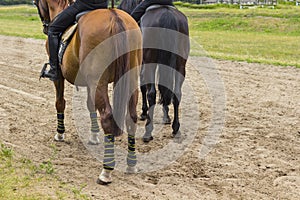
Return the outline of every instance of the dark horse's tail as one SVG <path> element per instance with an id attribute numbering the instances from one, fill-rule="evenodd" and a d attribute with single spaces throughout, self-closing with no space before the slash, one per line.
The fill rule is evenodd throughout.
<path id="1" fill-rule="evenodd" d="M 114 57 L 116 60 L 112 63 L 112 67 L 115 71 L 114 83 L 113 104 L 113 114 L 115 125 L 115 129 L 113 135 L 116 136 L 120 136 L 123 132 L 125 118 L 129 100 L 130 87 L 129 86 L 130 83 L 129 76 L 124 76 L 130 69 L 130 57 L 129 46 L 126 32 L 126 28 L 122 20 L 115 11 L 116 10 L 111 10 L 113 16 L 112 19 L 111 34 L 114 38 L 113 39 L 114 53 L 115 53 Z"/>
<path id="2" fill-rule="evenodd" d="M 176 31 L 178 31 L 178 25 L 172 10 L 171 8 L 167 8 L 167 11 L 163 13 L 159 21 L 161 29 L 162 28 L 161 32 L 164 33 L 161 37 L 162 43 L 162 47 L 168 47 L 168 49 L 162 50 L 158 50 L 158 63 L 161 64 L 158 70 L 158 77 L 159 75 L 158 84 L 158 88 L 160 92 L 160 103 L 164 105 L 169 105 L 171 102 L 173 95 L 174 82 L 175 76 L 174 78 L 175 73 L 177 56 L 175 53 L 172 53 L 177 46 L 176 41 L 168 41 L 168 39 L 172 39 L 172 37 L 168 38 L 166 30 L 170 29 Z M 166 43 L 168 44 L 163 44 Z M 169 45 L 172 44 L 171 46 Z"/>

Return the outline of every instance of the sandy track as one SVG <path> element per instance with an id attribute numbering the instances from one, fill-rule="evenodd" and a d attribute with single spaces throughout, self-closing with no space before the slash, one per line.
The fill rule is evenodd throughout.
<path id="1" fill-rule="evenodd" d="M 280 67 L 239 62 L 221 61 L 213 61 L 224 83 L 226 97 L 225 118 L 225 125 L 222 134 L 209 154 L 203 159 L 199 159 L 199 150 L 207 133 L 212 117 L 212 101 L 205 79 L 192 67 L 202 60 L 194 57 L 189 59 L 186 84 L 193 88 L 199 109 L 192 112 L 185 112 L 193 109 L 193 105 L 183 104 L 181 114 L 186 118 L 194 118 L 198 115 L 200 122 L 194 139 L 182 155 L 171 164 L 158 171 L 133 175 L 127 175 L 120 171 L 114 171 L 114 181 L 109 187 L 97 185 L 95 181 L 101 169 L 101 163 L 93 157 L 85 147 L 77 134 L 72 115 L 72 104 L 73 87 L 68 83 L 66 87 L 66 95 L 67 105 L 65 122 L 67 131 L 66 143 L 54 143 L 53 138 L 56 128 L 56 112 L 54 106 L 54 88 L 51 82 L 46 80 L 38 81 L 40 67 L 47 59 L 44 49 L 44 41 L 0 36 L 1 43 L 0 54 L 0 82 L 1 128 L 0 141 L 13 147 L 16 152 L 38 163 L 47 161 L 52 155 L 55 172 L 63 182 L 69 183 L 79 187 L 83 184 L 87 184 L 82 191 L 95 199 L 227 199 L 300 199 L 300 120 L 300 69 L 292 67 Z M 155 140 L 146 146 L 139 140 L 137 144 L 138 152 L 150 152 L 161 148 L 172 140 L 170 136 L 170 127 L 161 129 L 161 134 L 156 135 Z M 182 132 L 189 134 L 189 122 L 182 122 Z M 140 130 L 142 130 L 143 122 L 139 122 Z M 57 153 L 52 153 L 54 145 Z"/>

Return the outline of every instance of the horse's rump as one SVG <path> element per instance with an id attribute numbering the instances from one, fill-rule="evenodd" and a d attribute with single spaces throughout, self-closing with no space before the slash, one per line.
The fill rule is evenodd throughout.
<path id="1" fill-rule="evenodd" d="M 143 37 L 144 49 L 147 55 L 147 51 L 151 51 L 151 58 L 148 62 L 155 62 L 173 67 L 176 63 L 170 63 L 170 61 L 174 62 L 176 61 L 175 55 L 182 57 L 186 60 L 189 51 L 188 28 L 187 18 L 177 9 L 164 6 L 149 9 L 142 18 L 141 23 Z M 170 59 L 172 56 L 175 60 Z"/>
<path id="2" fill-rule="evenodd" d="M 102 81 L 115 82 L 119 79 L 120 74 L 124 74 L 127 69 L 124 68 L 129 65 L 123 62 L 128 61 L 128 54 L 123 52 L 128 52 L 127 42 L 128 38 L 126 30 L 131 30 L 130 35 L 139 34 L 138 27 L 134 24 L 125 24 L 124 22 L 128 16 L 124 16 L 125 12 L 114 9 L 99 9 L 90 12 L 80 18 L 78 24 L 78 28 L 65 52 L 62 69 L 64 77 L 73 84 L 85 86 L 88 84 L 85 80 L 92 78 L 96 80 L 101 77 L 106 79 Z M 116 74 L 119 76 L 114 76 L 114 69 L 117 69 Z"/>
<path id="3" fill-rule="evenodd" d="M 159 102 L 165 105 L 170 105 L 174 88 L 175 76 L 174 76 L 178 67 L 178 63 L 186 61 L 189 50 L 187 19 L 179 10 L 171 7 L 162 6 L 160 7 L 156 7 L 148 10 L 142 18 L 141 24 L 143 32 L 144 52 L 144 63 L 159 63 L 158 72 L 158 85 L 161 97 Z M 147 76 L 154 76 L 149 74 L 143 74 L 143 77 L 147 80 Z M 156 19 L 152 19 L 154 15 Z M 153 44 L 157 44 L 154 47 Z M 185 64 L 179 64 L 184 66 Z M 181 76 L 184 76 L 183 72 Z"/>

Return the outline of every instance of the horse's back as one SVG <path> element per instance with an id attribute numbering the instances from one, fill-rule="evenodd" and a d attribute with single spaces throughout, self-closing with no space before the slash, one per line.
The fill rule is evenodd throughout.
<path id="1" fill-rule="evenodd" d="M 186 60 L 189 52 L 189 33 L 187 17 L 181 12 L 175 8 L 161 6 L 150 9 L 145 13 L 141 20 L 141 25 L 143 34 L 144 54 L 144 63 L 158 63 L 175 67 L 174 65 L 176 64 L 174 58 L 179 56 Z"/>
<path id="2" fill-rule="evenodd" d="M 91 12 L 87 14 L 80 19 L 78 23 L 80 28 L 78 29 L 81 41 L 81 49 L 87 54 L 99 44 L 104 41 L 119 33 L 130 30 L 138 30 L 139 28 L 134 20 L 125 12 L 121 10 L 115 9 L 99 9 Z M 81 55 L 83 60 L 87 55 Z"/>
<path id="3" fill-rule="evenodd" d="M 169 7 L 161 6 L 147 11 L 142 18 L 142 27 L 160 27 L 178 31 L 186 35 L 188 35 L 189 34 L 188 29 L 188 24 L 187 17 L 180 11 L 178 9 Z"/>
<path id="4" fill-rule="evenodd" d="M 75 35 L 66 51 L 64 58 L 62 69 L 64 77 L 70 82 L 77 85 L 87 85 L 86 80 L 88 75 L 98 75 L 97 73 L 86 74 L 92 72 L 104 73 L 103 71 L 99 71 L 99 66 L 94 65 L 96 64 L 104 66 L 103 69 L 108 69 L 108 65 L 113 61 L 111 57 L 112 57 L 118 42 L 123 43 L 128 42 L 127 35 L 118 33 L 125 33 L 129 30 L 133 30 L 136 35 L 140 34 L 138 25 L 126 12 L 116 9 L 99 9 L 90 12 L 81 17 L 78 22 L 78 28 Z M 117 38 L 119 37 L 123 38 L 122 42 Z M 73 64 L 77 61 L 77 65 Z M 97 69 L 91 68 L 93 67 L 97 67 Z M 137 36 L 137 43 L 139 40 Z M 112 75 L 113 71 L 110 72 Z"/>

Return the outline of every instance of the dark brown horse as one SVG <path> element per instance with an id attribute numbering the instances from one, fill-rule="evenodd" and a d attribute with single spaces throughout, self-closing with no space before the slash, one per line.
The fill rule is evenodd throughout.
<path id="1" fill-rule="evenodd" d="M 92 135 L 90 139 L 91 143 L 96 144 L 99 142 L 97 136 L 99 131 L 99 127 L 97 121 L 97 109 L 100 114 L 101 124 L 104 131 L 104 140 L 105 148 L 103 164 L 104 168 L 98 179 L 101 183 L 111 183 L 111 173 L 115 166 L 114 153 L 114 137 L 122 134 L 124 121 L 127 127 L 128 139 L 128 151 L 127 162 L 129 172 L 134 172 L 136 163 L 135 144 L 135 136 L 137 117 L 136 108 L 138 97 L 138 69 L 142 61 L 142 52 L 141 48 L 142 36 L 137 24 L 126 12 L 112 8 L 110 9 L 101 9 L 92 11 L 86 14 L 79 19 L 77 29 L 66 50 L 60 67 L 61 69 L 59 80 L 54 82 L 56 90 L 56 105 L 58 122 L 57 133 L 54 140 L 63 141 L 65 128 L 63 119 L 64 119 L 65 102 L 64 95 L 64 81 L 66 80 L 72 84 L 87 87 L 88 95 L 87 105 L 89 110 L 92 123 L 91 128 Z M 67 8 L 68 4 L 68 0 L 34 0 L 34 4 L 37 6 L 39 14 L 44 26 L 44 31 L 58 13 Z M 111 107 L 108 94 L 108 84 L 114 82 L 113 107 Z"/>
<path id="2" fill-rule="evenodd" d="M 156 102 L 156 91 L 155 87 L 156 79 L 156 71 L 158 76 L 158 88 L 160 92 L 160 102 L 163 106 L 164 117 L 163 118 L 163 123 L 168 124 L 172 122 L 168 114 L 169 110 L 168 105 L 173 101 L 174 111 L 174 117 L 172 125 L 173 132 L 173 136 L 178 135 L 180 126 L 179 119 L 179 106 L 182 94 L 181 88 L 185 77 L 185 67 L 189 53 L 190 48 L 188 22 L 185 15 L 174 7 L 154 5 L 149 7 L 141 19 L 140 25 L 142 30 L 143 38 L 143 63 L 140 80 L 143 101 L 141 119 L 147 119 L 146 126 L 146 132 L 143 137 L 144 142 L 148 142 L 153 139 L 151 132 L 153 129 L 153 113 Z M 118 8 L 122 9 L 129 13 L 132 12 L 135 7 L 141 0 L 123 0 Z"/>

